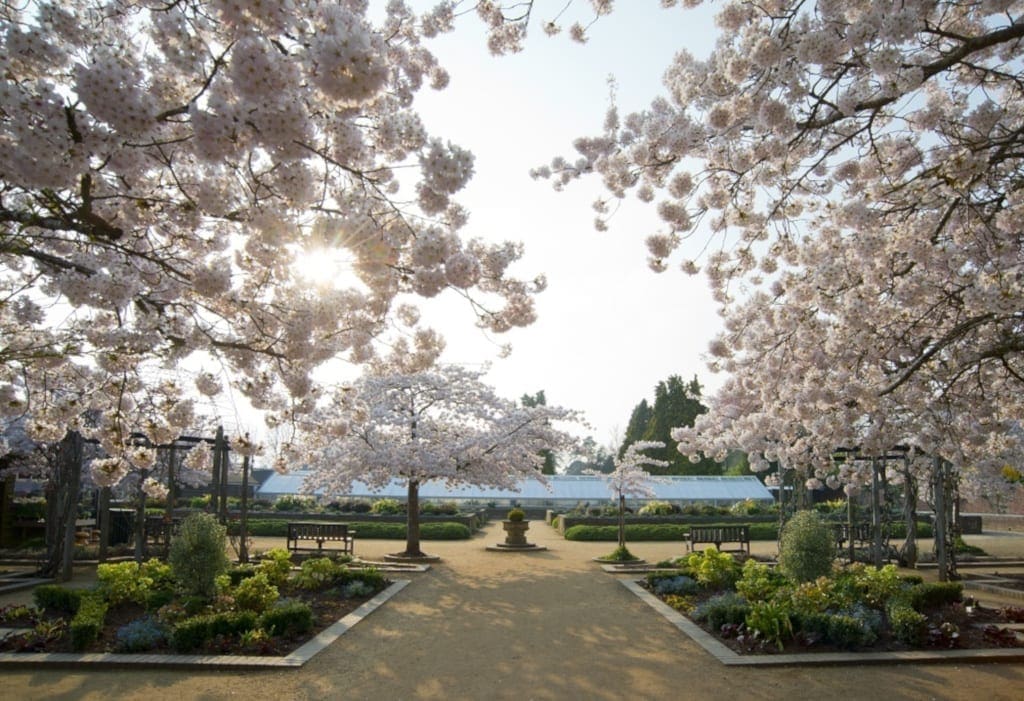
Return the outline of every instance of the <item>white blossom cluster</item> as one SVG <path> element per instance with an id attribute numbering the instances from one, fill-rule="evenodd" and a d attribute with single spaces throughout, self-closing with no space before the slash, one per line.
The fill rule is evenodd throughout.
<path id="1" fill-rule="evenodd" d="M 394 479 L 415 484 L 428 480 L 443 480 L 450 485 L 469 485 L 513 488 L 519 479 L 530 477 L 542 480 L 543 450 L 560 451 L 572 447 L 576 440 L 557 425 L 578 420 L 572 412 L 555 407 L 521 407 L 496 395 L 480 378 L 482 373 L 447 364 L 409 372 L 396 363 L 403 355 L 397 352 L 391 362 L 381 363 L 335 400 L 349 413 L 348 431 L 324 450 L 292 456 L 316 468 L 303 487 L 329 494 L 344 494 L 354 479 L 379 488 Z M 324 417 L 337 417 L 344 412 L 334 409 Z"/>
<path id="2" fill-rule="evenodd" d="M 665 94 L 636 114 L 608 113 L 603 134 L 576 140 L 577 158 L 560 157 L 533 172 L 559 189 L 576 179 L 594 173 L 608 191 L 595 206 L 601 228 L 612 199 L 632 195 L 655 206 L 664 228 L 646 238 L 652 269 L 705 270 L 726 327 L 710 348 L 710 366 L 731 376 L 708 413 L 678 435 L 683 451 L 723 457 L 730 448 L 748 450 L 755 469 L 776 463 L 801 472 L 812 484 L 845 482 L 856 491 L 870 459 L 839 467 L 831 457 L 842 446 L 868 457 L 885 455 L 892 446 L 908 446 L 919 455 L 940 456 L 976 480 L 1022 458 L 1016 426 L 1024 412 L 1024 290 L 1021 286 L 1024 142 L 1024 4 L 1018 0 L 910 0 L 898 3 L 846 0 L 727 1 L 717 6 L 720 37 L 711 55 L 701 61 L 682 48 L 664 75 Z M 680 249 L 692 238 L 705 238 L 702 259 L 690 260 Z"/>
<path id="3" fill-rule="evenodd" d="M 669 462 L 644 455 L 642 451 L 654 448 L 664 448 L 665 444 L 659 441 L 637 441 L 628 445 L 621 458 L 616 456 L 614 460 L 615 469 L 610 474 L 602 476 L 606 481 L 614 501 L 618 502 L 620 498 L 638 497 L 645 498 L 653 498 L 656 494 L 651 484 L 655 480 L 643 466 L 662 467 L 667 466 Z"/>
<path id="4" fill-rule="evenodd" d="M 112 483 L 143 467 L 128 455 L 131 433 L 142 431 L 156 446 L 196 424 L 189 393 L 216 396 L 228 381 L 259 409 L 290 417 L 311 411 L 324 399 L 311 374 L 332 358 L 362 363 L 372 360 L 401 299 L 454 289 L 467 299 L 474 321 L 498 333 L 534 321 L 533 297 L 544 281 L 518 281 L 507 270 L 523 253 L 518 245 L 462 238 L 466 214 L 453 199 L 473 175 L 473 154 L 426 131 L 412 104 L 419 89 L 445 87 L 448 75 L 420 40 L 453 29 L 455 4 L 445 1 L 418 18 L 402 1 L 388 2 L 383 19 L 374 21 L 364 0 L 291 0 L 284 2 L 205 0 L 177 3 L 34 0 L 0 6 L 0 337 L 0 421 L 25 415 L 37 440 L 56 441 L 71 427 L 99 440 L 110 458 L 93 466 L 98 482 Z M 295 256 L 318 247 L 345 248 L 353 260 L 332 289 L 315 289 L 297 273 Z M 193 356 L 205 363 L 211 355 L 226 372 L 168 385 L 148 378 L 142 370 L 155 364 L 168 373 Z M 412 197 L 403 195 L 395 168 L 416 173 Z M 426 332 L 416 343 L 436 346 L 440 341 Z M 414 365 L 433 353 L 422 349 Z"/>

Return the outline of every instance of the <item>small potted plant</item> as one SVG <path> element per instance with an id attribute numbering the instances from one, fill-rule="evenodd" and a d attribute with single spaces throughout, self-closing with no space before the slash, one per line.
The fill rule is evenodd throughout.
<path id="1" fill-rule="evenodd" d="M 527 545 L 525 534 L 529 527 L 529 523 L 525 519 L 525 512 L 521 509 L 517 507 L 510 510 L 507 515 L 507 519 L 503 523 L 503 527 L 506 533 L 506 544 L 510 545 L 523 546 Z"/>

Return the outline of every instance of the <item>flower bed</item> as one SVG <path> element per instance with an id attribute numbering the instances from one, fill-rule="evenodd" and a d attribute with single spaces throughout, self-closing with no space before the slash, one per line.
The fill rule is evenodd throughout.
<path id="1" fill-rule="evenodd" d="M 279 656 L 292 651 L 384 589 L 390 582 L 373 568 L 357 569 L 326 557 L 305 561 L 301 569 L 292 570 L 287 551 L 273 551 L 257 566 L 238 566 L 217 578 L 216 591 L 212 597 L 180 594 L 166 564 L 153 560 L 141 565 L 130 561 L 98 568 L 99 585 L 91 590 L 76 590 L 54 585 L 39 586 L 34 592 L 35 606 L 7 607 L 0 609 L 0 626 L 25 629 L 0 640 L 0 652 L 95 652 Z"/>
<path id="2" fill-rule="evenodd" d="M 1024 647 L 1015 634 L 998 624 L 1024 621 L 1024 608 L 986 609 L 963 597 L 960 583 L 925 583 L 918 577 L 901 576 L 893 565 L 877 568 L 856 564 L 807 581 L 795 581 L 751 558 L 741 567 L 731 555 L 711 549 L 664 564 L 669 568 L 649 574 L 643 584 L 649 591 L 737 653 L 796 653 L 850 651 L 901 651 L 926 649 Z"/>

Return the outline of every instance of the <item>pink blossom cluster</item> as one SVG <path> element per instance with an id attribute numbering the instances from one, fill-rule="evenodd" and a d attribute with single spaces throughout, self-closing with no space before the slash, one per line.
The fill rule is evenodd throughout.
<path id="1" fill-rule="evenodd" d="M 517 244 L 472 239 L 461 233 L 468 217 L 454 199 L 473 174 L 473 154 L 426 131 L 413 106 L 422 88 L 443 89 L 448 75 L 421 40 L 453 29 L 455 5 L 445 1 L 418 17 L 404 2 L 389 2 L 378 20 L 364 0 L 263 2 L 200 0 L 181 4 L 34 0 L 0 6 L 0 336 L 0 421 L 25 416 L 36 440 L 56 442 L 72 427 L 99 441 L 109 456 L 93 467 L 99 483 L 112 483 L 144 467 L 129 456 L 134 431 L 159 444 L 203 424 L 188 396 L 216 396 L 228 383 L 259 410 L 295 418 L 327 401 L 313 374 L 328 361 L 371 362 L 392 330 L 398 301 L 453 290 L 468 301 L 469 320 L 496 332 L 530 324 L 543 279 L 519 280 L 509 270 L 523 252 Z M 293 264 L 299 253 L 321 247 L 347 251 L 353 261 L 330 289 L 313 288 Z M 194 360 L 224 370 L 167 384 L 157 379 Z M 413 328 L 416 366 L 443 344 L 435 331 Z M 414 313 L 405 312 L 398 321 L 415 327 Z"/>
<path id="2" fill-rule="evenodd" d="M 614 501 L 618 502 L 620 498 L 638 497 L 647 498 L 653 498 L 656 494 L 651 485 L 652 481 L 656 481 L 644 467 L 663 467 L 669 465 L 667 461 L 653 458 L 643 454 L 644 450 L 655 448 L 665 448 L 664 442 L 656 441 L 637 441 L 628 445 L 622 456 L 614 459 L 615 468 L 613 472 L 605 476 L 610 491 Z"/>
<path id="3" fill-rule="evenodd" d="M 1024 386 L 1020 226 L 1024 218 L 1020 182 L 1024 144 L 1024 77 L 1020 51 L 1024 35 L 1024 5 L 1018 0 L 873 2 L 869 0 L 772 0 L 766 3 L 731 0 L 718 6 L 719 40 L 710 55 L 700 60 L 682 49 L 664 74 L 665 94 L 638 113 L 607 116 L 602 134 L 576 140 L 577 158 L 558 157 L 533 172 L 558 188 L 593 173 L 607 190 L 595 206 L 601 228 L 614 200 L 631 195 L 654 205 L 664 227 L 646 238 L 652 269 L 705 270 L 726 329 L 711 345 L 709 366 L 730 376 L 708 414 L 677 434 L 683 451 L 723 457 L 734 448 L 747 450 L 756 469 L 777 465 L 800 472 L 813 485 L 846 483 L 853 491 L 863 484 L 870 460 L 898 445 L 924 456 L 942 457 L 975 481 L 1021 459 L 1018 425 Z M 839 464 L 832 456 L 838 447 L 856 449 L 866 460 Z M 693 237 L 705 239 L 702 260 L 693 260 L 681 250 Z"/>
<path id="4" fill-rule="evenodd" d="M 343 414 L 349 417 L 347 432 L 322 450 L 307 451 L 296 448 L 304 442 L 297 440 L 286 454 L 292 465 L 306 465 L 315 469 L 303 486 L 310 491 L 322 490 L 327 495 L 344 494 L 355 479 L 375 487 L 388 484 L 393 479 L 416 484 L 429 480 L 442 480 L 451 485 L 469 485 L 511 488 L 522 478 L 542 479 L 543 450 L 563 451 L 575 445 L 575 439 L 558 426 L 579 420 L 572 412 L 555 407 L 523 407 L 497 396 L 492 388 L 480 381 L 482 373 L 447 364 L 419 370 L 404 365 L 404 354 L 396 352 L 390 362 L 381 362 L 349 388 L 336 395 L 334 407 L 323 416 L 330 421 Z"/>

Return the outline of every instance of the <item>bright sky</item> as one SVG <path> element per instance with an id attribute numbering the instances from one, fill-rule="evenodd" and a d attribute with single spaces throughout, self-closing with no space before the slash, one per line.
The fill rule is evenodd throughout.
<path id="1" fill-rule="evenodd" d="M 653 399 L 653 386 L 673 373 L 688 379 L 696 373 L 709 394 L 723 381 L 708 371 L 702 357 L 720 322 L 703 276 L 689 277 L 674 268 L 659 275 L 647 269 L 644 238 L 659 228 L 654 209 L 633 199 L 620 208 L 606 233 L 594 231 L 591 204 L 600 191 L 597 179 L 576 183 L 558 194 L 547 181 L 532 181 L 528 171 L 558 155 L 574 158 L 573 138 L 599 134 L 608 102 L 608 76 L 615 75 L 620 114 L 644 108 L 661 90 L 661 74 L 681 47 L 702 58 L 710 51 L 716 31 L 707 10 L 661 10 L 658 0 L 629 0 L 590 28 L 586 46 L 571 42 L 565 34 L 550 39 L 534 26 L 525 53 L 498 58 L 488 54 L 482 24 L 474 17 L 463 18 L 455 33 L 427 44 L 451 74 L 450 86 L 442 92 L 423 91 L 416 105 L 430 132 L 470 149 L 476 156 L 475 177 L 458 199 L 472 214 L 464 236 L 523 241 L 527 252 L 516 272 L 527 278 L 542 272 L 548 276 L 549 289 L 538 297 L 539 319 L 533 326 L 487 340 L 467 322 L 469 312 L 457 305 L 444 310 L 459 317 L 436 322 L 448 339 L 445 361 L 475 365 L 492 359 L 493 367 L 485 379 L 510 399 L 544 389 L 549 403 L 584 411 L 598 444 L 607 444 L 626 425 L 632 408 L 643 398 Z M 533 20 L 549 19 L 565 4 L 560 0 L 537 0 Z M 589 3 L 578 0 L 570 13 L 586 22 L 592 16 Z M 498 344 L 511 343 L 514 351 L 507 359 L 497 359 Z"/>

